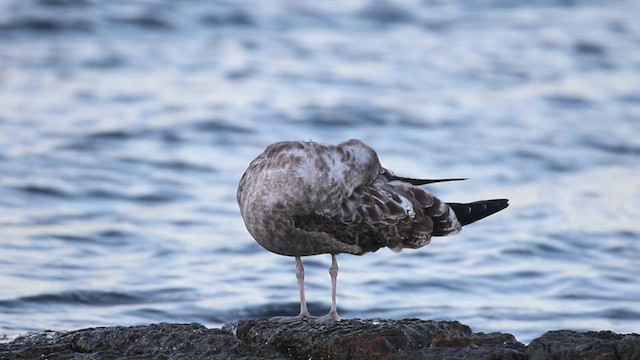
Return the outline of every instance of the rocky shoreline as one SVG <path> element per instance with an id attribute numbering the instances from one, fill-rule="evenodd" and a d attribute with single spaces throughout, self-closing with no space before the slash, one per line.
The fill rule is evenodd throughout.
<path id="1" fill-rule="evenodd" d="M 579 332 L 569 330 L 549 331 L 526 346 L 507 333 L 475 333 L 467 326 L 455 321 L 428 321 L 415 319 L 393 320 L 374 319 L 370 320 L 351 319 L 327 324 L 301 322 L 285 325 L 272 323 L 264 319 L 249 319 L 226 325 L 219 329 L 210 329 L 198 324 L 176 324 L 164 323 L 141 326 L 90 328 L 67 332 L 45 332 L 29 334 L 0 345 L 0 359 L 170 359 L 504 359 L 569 359 L 622 359 L 627 360 L 640 359 L 640 334 L 617 334 L 609 331 Z"/>

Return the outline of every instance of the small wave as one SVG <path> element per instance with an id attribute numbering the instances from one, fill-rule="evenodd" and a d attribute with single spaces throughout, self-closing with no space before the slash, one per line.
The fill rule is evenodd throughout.
<path id="1" fill-rule="evenodd" d="M 580 41 L 574 44 L 574 49 L 577 53 L 585 55 L 606 55 L 606 49 L 604 45 L 598 43 L 587 41 Z"/>
<path id="2" fill-rule="evenodd" d="M 585 141 L 584 140 L 584 144 L 590 147 L 613 154 L 618 155 L 640 155 L 640 146 L 633 144 L 617 142 L 616 143 L 610 142 L 606 142 L 606 140 L 600 139 L 590 139 Z"/>
<path id="3" fill-rule="evenodd" d="M 67 242 L 76 242 L 83 243 L 91 241 L 90 237 L 74 235 L 62 234 L 54 234 L 56 235 L 51 235 L 52 238 L 60 240 Z"/>
<path id="4" fill-rule="evenodd" d="M 65 291 L 57 293 L 48 293 L 21 297 L 14 299 L 4 300 L 0 300 L 0 308 L 13 309 L 31 309 L 35 306 L 70 305 L 104 306 L 142 304 L 172 301 L 183 301 L 193 299 L 189 289 L 176 288 L 174 289 L 166 289 L 131 292 L 100 291 L 84 290 L 77 290 Z"/>
<path id="5" fill-rule="evenodd" d="M 7 22 L 0 23 L 0 31 L 9 32 L 21 32 L 50 33 L 73 32 L 90 32 L 92 29 L 92 25 L 87 21 L 80 19 L 62 19 L 43 17 L 23 17 L 25 18 L 13 19 Z"/>
<path id="6" fill-rule="evenodd" d="M 108 54 L 100 57 L 95 58 L 87 60 L 83 63 L 87 68 L 98 69 L 113 69 L 121 67 L 124 67 L 127 63 L 125 58 L 121 56 L 113 54 Z M 85 93 L 81 95 L 86 95 Z"/>
<path id="7" fill-rule="evenodd" d="M 56 7 L 66 7 L 85 6 L 89 5 L 91 1 L 89 0 L 39 0 L 38 2 L 41 4 L 45 6 Z"/>
<path id="8" fill-rule="evenodd" d="M 67 198 L 71 196 L 68 192 L 58 188 L 52 186 L 31 184 L 16 187 L 18 190 L 34 195 L 40 195 L 58 198 Z"/>
<path id="9" fill-rule="evenodd" d="M 119 93 L 121 94 L 116 94 L 110 98 L 111 101 L 119 103 L 134 103 L 143 101 L 148 100 L 151 96 L 147 94 L 143 93 Z"/>
<path id="10" fill-rule="evenodd" d="M 156 137 L 161 139 L 166 142 L 175 143 L 181 142 L 182 139 L 175 131 L 166 129 L 126 129 L 120 128 L 118 129 L 113 129 L 93 131 L 80 137 L 74 137 L 64 144 L 58 146 L 58 149 L 64 150 L 83 151 L 94 151 L 105 147 L 110 148 L 113 142 L 127 141 L 151 137 Z M 144 100 L 144 96 L 133 95 L 135 96 L 121 96 L 111 100 L 121 102 L 132 102 Z"/>
<path id="11" fill-rule="evenodd" d="M 636 104 L 640 104 L 640 94 L 631 93 L 628 93 L 617 96 L 617 99 L 622 102 Z"/>
<path id="12" fill-rule="evenodd" d="M 254 132 L 253 130 L 248 128 L 227 123 L 226 121 L 218 119 L 211 119 L 209 120 L 205 120 L 195 121 L 192 123 L 192 127 L 199 131 L 211 132 L 220 133 L 230 133 L 245 134 L 249 134 Z"/>
<path id="13" fill-rule="evenodd" d="M 116 24 L 121 24 L 130 25 L 145 29 L 152 30 L 169 30 L 174 27 L 172 23 L 167 20 L 167 19 L 155 14 L 138 14 L 140 15 L 122 16 L 114 16 L 109 19 L 112 22 Z"/>
<path id="14" fill-rule="evenodd" d="M 123 293 L 113 292 L 85 291 L 67 291 L 59 293 L 49 293 L 22 297 L 15 299 L 0 301 L 0 307 L 9 308 L 29 308 L 40 305 L 117 305 L 137 303 L 141 301 L 139 297 L 132 295 Z"/>
<path id="15" fill-rule="evenodd" d="M 630 309 L 612 308 L 613 309 L 608 309 L 598 313 L 598 317 L 604 317 L 602 318 L 621 320 L 627 321 L 634 320 L 640 320 L 640 312 L 631 310 Z"/>
<path id="16" fill-rule="evenodd" d="M 251 26 L 255 25 L 255 21 L 253 17 L 248 13 L 244 11 L 240 10 L 235 10 L 225 14 L 215 13 L 211 13 L 203 15 L 200 19 L 201 23 L 207 26 L 225 26 L 229 25 L 234 26 Z"/>
<path id="17" fill-rule="evenodd" d="M 529 169 L 534 167 L 554 172 L 573 172 L 580 169 L 581 165 L 572 158 L 566 158 L 558 157 L 558 155 L 553 153 L 548 150 L 539 148 L 530 148 L 526 149 L 518 149 L 514 151 L 513 155 L 525 162 L 529 163 Z"/>
<path id="18" fill-rule="evenodd" d="M 116 130 L 106 130 L 94 132 L 86 136 L 86 138 L 99 140 L 100 139 L 115 140 L 119 140 L 128 139 L 134 136 L 134 134 L 128 131 L 118 129 Z"/>
<path id="19" fill-rule="evenodd" d="M 187 195 L 175 192 L 151 193 L 132 195 L 122 194 L 110 191 L 100 190 L 93 190 L 86 193 L 85 196 L 92 198 L 110 200 L 123 200 L 135 203 L 167 203 L 175 201 L 181 198 L 185 198 Z"/>
<path id="20" fill-rule="evenodd" d="M 383 1 L 374 1 L 362 9 L 359 14 L 362 18 L 381 24 L 386 24 L 407 23 L 414 20 L 412 13 L 404 8 L 389 2 Z"/>
<path id="21" fill-rule="evenodd" d="M 620 297 L 614 293 L 610 292 L 604 293 L 605 289 L 592 283 L 586 282 L 586 284 L 580 284 L 576 281 L 575 287 L 581 286 L 586 288 L 586 285 L 590 285 L 603 291 L 603 294 L 597 294 L 591 291 L 593 290 L 580 289 L 576 289 L 564 290 L 571 292 L 566 292 L 553 296 L 557 299 L 580 301 L 598 300 L 605 301 L 619 301 Z"/>
<path id="22" fill-rule="evenodd" d="M 407 126 L 418 125 L 419 122 L 408 114 L 390 109 L 364 104 L 359 105 L 345 104 L 332 107 L 309 106 L 305 108 L 306 116 L 306 121 L 312 125 L 324 127 L 364 126 L 380 126 L 394 124 Z M 421 123 L 422 126 L 426 125 Z"/>
<path id="23" fill-rule="evenodd" d="M 176 159 L 177 160 L 158 161 L 138 158 L 128 157 L 123 157 L 119 160 L 129 163 L 139 165 L 148 165 L 156 168 L 163 169 L 182 171 L 212 172 L 216 172 L 216 169 L 210 166 L 197 164 L 190 162 L 191 161 Z"/>
<path id="24" fill-rule="evenodd" d="M 403 292 L 416 287 L 434 289 L 431 291 L 440 290 L 444 290 L 448 292 L 456 292 L 463 293 L 468 290 L 468 286 L 464 285 L 464 281 L 454 282 L 449 281 L 427 280 L 421 281 L 398 281 L 386 284 L 387 290 L 394 292 Z"/>
<path id="25" fill-rule="evenodd" d="M 53 239 L 68 243 L 89 244 L 89 243 L 108 246 L 111 247 L 122 247 L 127 246 L 133 243 L 139 243 L 141 240 L 141 236 L 131 232 L 113 229 L 99 231 L 86 235 L 82 235 L 63 233 L 43 234 L 35 236 L 38 238 L 45 239 Z"/>
<path id="26" fill-rule="evenodd" d="M 560 94 L 556 94 L 545 97 L 547 98 L 545 99 L 554 105 L 559 107 L 575 109 L 576 108 L 584 108 L 592 105 L 592 103 L 589 99 L 576 95 Z"/>

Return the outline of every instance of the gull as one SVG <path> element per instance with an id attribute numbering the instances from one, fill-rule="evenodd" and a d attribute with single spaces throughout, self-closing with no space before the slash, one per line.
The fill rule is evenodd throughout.
<path id="1" fill-rule="evenodd" d="M 508 199 L 497 199 L 463 203 L 444 202 L 418 186 L 439 182 L 465 180 L 460 178 L 444 179 L 418 179 L 398 176 L 382 166 L 375 151 L 361 140 L 353 139 L 334 145 L 326 145 L 311 141 L 281 141 L 269 146 L 250 163 L 238 186 L 237 199 L 246 228 L 254 239 L 269 252 L 294 257 L 300 298 L 300 313 L 295 316 L 279 316 L 270 319 L 277 322 L 288 323 L 301 320 L 330 321 L 339 320 L 336 301 L 336 290 L 338 269 L 336 255 L 343 253 L 362 255 L 386 247 L 398 253 L 404 248 L 416 249 L 427 245 L 433 236 L 444 236 L 458 233 L 462 227 L 500 211 L 508 206 Z M 331 282 L 331 307 L 328 314 L 319 317 L 310 315 L 305 298 L 303 257 L 330 253 L 332 261 L 329 271 Z"/>

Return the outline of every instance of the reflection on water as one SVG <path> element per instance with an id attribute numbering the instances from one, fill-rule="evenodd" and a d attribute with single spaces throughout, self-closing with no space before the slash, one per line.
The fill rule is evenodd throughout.
<path id="1" fill-rule="evenodd" d="M 605 6 L 595 2 L 541 1 L 526 5 L 513 1 L 392 2 L 369 0 L 304 4 L 285 2 L 142 2 L 130 3 L 36 0 L 0 2 L 0 337 L 36 330 L 136 324 L 164 321 L 197 322 L 213 326 L 243 318 L 295 313 L 298 305 L 293 260 L 263 251 L 245 231 L 235 200 L 236 185 L 247 164 L 271 142 L 286 139 L 311 139 L 332 143 L 359 137 L 377 149 L 383 165 L 408 176 L 471 177 L 464 183 L 434 185 L 431 190 L 450 202 L 497 197 L 511 198 L 510 209 L 453 237 L 436 239 L 426 248 L 396 254 L 383 250 L 360 257 L 340 255 L 339 303 L 343 317 L 456 319 L 480 331 L 506 331 L 525 343 L 549 329 L 608 329 L 618 332 L 637 332 L 640 325 L 638 267 L 640 256 L 640 181 L 637 176 L 640 156 L 640 51 L 636 1 L 616 1 Z M 329 305 L 328 255 L 306 259 L 308 295 L 314 313 L 325 312 Z"/>

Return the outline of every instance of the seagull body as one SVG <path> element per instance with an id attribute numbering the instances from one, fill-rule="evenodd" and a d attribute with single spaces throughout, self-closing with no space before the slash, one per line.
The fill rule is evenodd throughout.
<path id="1" fill-rule="evenodd" d="M 240 181 L 237 197 L 243 219 L 250 234 L 264 248 L 277 254 L 295 257 L 301 307 L 300 315 L 291 317 L 276 317 L 274 321 L 289 322 L 305 319 L 314 319 L 322 321 L 339 319 L 336 307 L 337 255 L 341 253 L 360 255 L 386 247 L 398 252 L 405 248 L 419 248 L 428 244 L 433 236 L 443 236 L 458 233 L 464 226 L 508 207 L 507 199 L 486 200 L 465 204 L 443 202 L 418 186 L 430 183 L 465 179 L 450 179 L 428 180 L 399 177 L 381 166 L 376 152 L 362 141 L 353 139 L 337 145 L 325 145 L 310 141 L 286 141 L 272 144 L 250 164 Z M 304 294 L 304 270 L 301 257 L 331 253 L 332 306 L 329 314 L 319 318 L 309 315 Z"/>

